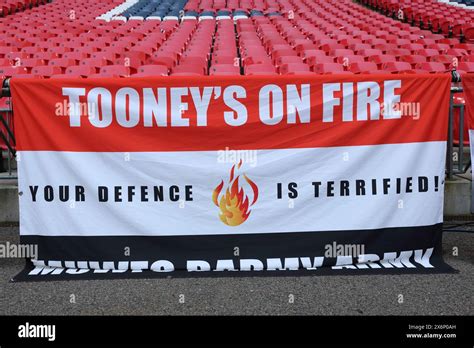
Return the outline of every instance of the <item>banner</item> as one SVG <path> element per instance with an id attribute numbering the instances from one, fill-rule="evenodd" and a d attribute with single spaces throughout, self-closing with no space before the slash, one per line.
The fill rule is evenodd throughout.
<path id="1" fill-rule="evenodd" d="M 471 153 L 471 164 L 474 157 L 474 74 L 464 74 L 462 77 L 462 83 L 465 96 L 465 100 L 466 110 L 465 117 L 467 118 L 469 127 L 470 153 Z M 474 202 L 474 186 L 472 189 L 472 201 L 470 202 Z M 471 212 L 474 213 L 474 207 L 471 203 Z M 474 172 L 473 177 L 474 179 Z"/>
<path id="2" fill-rule="evenodd" d="M 185 77 L 106 79 L 12 79 L 12 86 L 19 161 L 20 231 L 22 243 L 38 246 L 38 253 L 16 280 L 31 280 L 103 277 L 165 276 L 180 274 L 284 274 L 299 272 L 314 274 L 342 273 L 439 272 L 448 270 L 441 257 L 445 160 L 450 87 L 450 75 L 400 75 L 241 77 Z"/>

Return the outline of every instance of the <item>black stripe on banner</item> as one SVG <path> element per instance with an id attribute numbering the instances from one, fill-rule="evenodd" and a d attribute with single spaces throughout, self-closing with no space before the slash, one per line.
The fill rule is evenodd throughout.
<path id="1" fill-rule="evenodd" d="M 35 267 L 30 263 L 13 281 L 33 280 L 155 277 L 184 276 L 247 275 L 346 274 L 427 273 L 454 272 L 452 268 L 444 263 L 441 253 L 442 224 L 421 227 L 391 228 L 371 230 L 308 232 L 253 234 L 229 235 L 157 236 L 91 236 L 87 237 L 49 236 L 21 236 L 21 243 L 38 245 L 38 259 L 45 261 L 45 267 Z M 358 263 L 359 254 L 368 255 L 365 263 Z M 120 270 L 119 261 L 122 266 L 135 268 L 135 272 Z M 66 271 L 63 267 L 72 268 Z M 202 272 L 209 269 L 213 272 Z"/>

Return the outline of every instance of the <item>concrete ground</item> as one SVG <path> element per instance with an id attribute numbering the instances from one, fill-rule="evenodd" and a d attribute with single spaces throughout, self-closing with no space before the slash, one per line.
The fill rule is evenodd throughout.
<path id="1" fill-rule="evenodd" d="M 471 232 L 446 232 L 444 236 L 444 258 L 451 266 L 460 271 L 457 274 L 415 275 L 327 276 L 301 277 L 265 277 L 156 279 L 89 281 L 67 281 L 16 283 L 9 283 L 9 279 L 23 268 L 23 259 L 0 259 L 0 315 L 474 315 L 474 226 L 454 227 L 458 230 L 470 230 Z M 18 227 L 0 227 L 0 242 L 18 242 Z M 452 255 L 456 246 L 459 256 Z M 453 228 L 452 223 L 445 228 Z M 70 302 L 75 296 L 75 303 Z"/>

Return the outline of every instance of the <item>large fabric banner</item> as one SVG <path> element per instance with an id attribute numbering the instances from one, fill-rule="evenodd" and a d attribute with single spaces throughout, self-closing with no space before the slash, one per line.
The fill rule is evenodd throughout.
<path id="1" fill-rule="evenodd" d="M 445 160 L 450 87 L 450 75 L 401 75 L 242 77 L 168 77 L 164 78 L 12 80 L 12 89 L 19 161 L 20 231 L 22 243 L 38 246 L 38 255 L 17 278 L 34 280 L 95 277 L 125 277 L 185 274 L 255 274 L 417 272 L 438 272 L 448 270 L 441 257 Z"/>
<path id="2" fill-rule="evenodd" d="M 469 127 L 469 139 L 470 143 L 471 163 L 474 163 L 472 160 L 474 159 L 474 75 L 470 74 L 466 74 L 462 76 L 462 83 L 465 96 L 466 110 L 465 117 L 467 118 Z M 472 198 L 471 202 L 474 202 L 474 186 L 472 189 Z M 471 212 L 474 213 L 474 206 L 471 206 Z M 473 180 L 474 178 L 474 171 L 473 173 Z"/>

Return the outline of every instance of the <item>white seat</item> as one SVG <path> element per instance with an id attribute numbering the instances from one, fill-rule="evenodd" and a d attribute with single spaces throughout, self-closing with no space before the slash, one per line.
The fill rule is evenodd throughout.
<path id="1" fill-rule="evenodd" d="M 127 22 L 127 18 L 123 16 L 114 16 L 116 17 L 112 17 L 111 20 L 115 20 L 120 21 Z"/>
<path id="2" fill-rule="evenodd" d="M 180 19 L 176 16 L 165 16 L 163 19 L 163 21 L 170 20 L 178 20 Z"/>
<path id="3" fill-rule="evenodd" d="M 214 19 L 214 17 L 212 16 L 200 16 L 199 19 L 199 21 L 204 20 Z"/>

